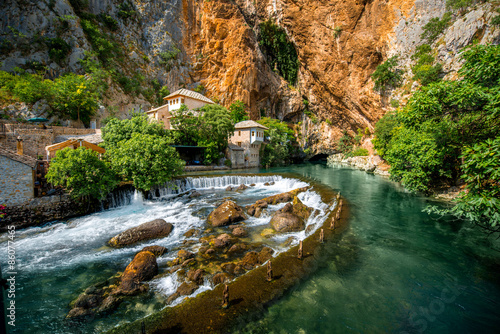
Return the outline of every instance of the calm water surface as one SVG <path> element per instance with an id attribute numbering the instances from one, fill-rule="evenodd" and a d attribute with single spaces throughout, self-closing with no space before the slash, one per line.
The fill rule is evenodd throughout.
<path id="1" fill-rule="evenodd" d="M 351 218 L 349 228 L 330 254 L 325 254 L 324 266 L 284 298 L 269 308 L 263 316 L 241 329 L 241 333 L 500 333 L 500 243 L 494 238 L 487 239 L 484 233 L 464 222 L 441 219 L 422 213 L 422 209 L 431 203 L 428 199 L 407 193 L 402 187 L 384 178 L 344 167 L 330 168 L 320 164 L 294 166 L 290 168 L 272 170 L 294 172 L 315 179 L 341 192 L 351 205 Z"/>

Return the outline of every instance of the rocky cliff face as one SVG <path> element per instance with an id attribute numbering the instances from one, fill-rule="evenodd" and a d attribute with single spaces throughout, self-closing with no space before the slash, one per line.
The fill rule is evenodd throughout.
<path id="1" fill-rule="evenodd" d="M 202 83 L 206 89 L 206 95 L 228 106 L 237 99 L 245 102 L 253 120 L 265 115 L 296 123 L 303 147 L 310 147 L 315 153 L 330 153 L 334 151 L 336 141 L 345 130 L 354 135 L 357 129 L 373 128 L 376 121 L 390 108 L 389 101 L 394 98 L 404 101 L 412 89 L 411 71 L 407 71 L 406 84 L 410 89 L 396 91 L 382 96 L 373 90 L 373 83 L 370 76 L 380 63 L 396 53 L 401 56 L 403 68 L 409 68 L 412 61 L 410 57 L 419 43 L 422 27 L 434 17 L 441 17 L 446 10 L 444 0 L 349 0 L 345 1 L 325 0 L 318 1 L 306 0 L 213 0 L 129 1 L 135 13 L 132 19 L 125 20 L 120 17 L 123 1 L 109 0 L 89 0 L 87 9 L 92 15 L 107 14 L 118 21 L 118 29 L 111 33 L 126 52 L 125 73 L 132 68 L 144 75 L 147 83 L 154 79 L 174 90 L 180 87 L 192 88 Z M 68 71 L 81 71 L 78 61 L 92 46 L 81 27 L 81 19 L 75 12 L 75 3 L 85 3 L 85 0 L 60 0 L 34 1 L 6 0 L 0 15 L 0 35 L 3 44 L 13 43 L 13 48 L 3 48 L 0 56 L 1 68 L 8 70 L 32 60 L 47 64 L 51 77 Z M 443 62 L 445 70 L 451 78 L 460 65 L 456 56 L 459 50 L 474 40 L 481 43 L 491 42 L 498 43 L 498 29 L 488 24 L 495 12 L 492 4 L 487 3 L 468 10 L 464 16 L 458 17 L 433 46 L 439 61 Z M 297 50 L 299 63 L 298 80 L 292 87 L 269 64 L 259 45 L 260 30 L 259 24 L 269 20 L 282 27 Z M 60 36 L 73 46 L 63 65 L 52 62 L 45 48 L 36 49 L 36 45 L 22 46 L 22 38 L 32 40 L 37 34 L 52 37 Z M 150 105 L 142 95 L 130 96 L 115 84 L 104 103 L 119 106 L 120 112 L 141 104 L 146 108 Z M 161 58 L 161 53 L 179 49 L 178 54 L 166 65 Z M 60 33 L 60 17 L 74 17 L 69 28 Z M 26 36 L 20 38 L 11 27 Z M 303 114 L 307 107 L 309 116 Z"/>

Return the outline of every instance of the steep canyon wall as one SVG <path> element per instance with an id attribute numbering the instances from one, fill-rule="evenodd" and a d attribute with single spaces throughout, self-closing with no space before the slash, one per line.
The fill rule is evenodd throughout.
<path id="1" fill-rule="evenodd" d="M 399 91 L 383 95 L 373 90 L 374 86 L 370 76 L 379 64 L 394 54 L 402 54 L 403 66 L 410 66 L 411 56 L 419 42 L 423 26 L 432 18 L 443 16 L 446 0 L 232 0 L 168 0 L 130 1 L 135 13 L 131 19 L 123 20 L 119 15 L 123 1 L 109 0 L 89 0 L 87 11 L 96 15 L 104 13 L 116 19 L 119 28 L 111 33 L 120 44 L 126 55 L 122 71 L 127 74 L 132 69 L 145 76 L 147 83 L 155 79 L 173 91 L 181 87 L 193 88 L 201 84 L 206 88 L 206 95 L 226 106 L 237 100 L 244 101 L 253 120 L 265 115 L 295 123 L 302 147 L 310 147 L 314 152 L 332 153 L 343 130 L 355 135 L 357 129 L 372 129 L 377 120 L 390 108 L 389 101 L 394 96 L 402 100 L 407 92 Z M 46 49 L 18 48 L 0 53 L 1 68 L 8 71 L 33 59 L 48 65 L 52 77 L 68 71 L 81 71 L 78 60 L 92 46 L 81 27 L 81 19 L 75 12 L 73 3 L 85 0 L 56 0 L 52 1 L 6 0 L 0 15 L 0 38 L 17 43 L 19 39 L 9 27 L 13 27 L 29 38 L 41 33 L 51 37 L 61 36 L 73 47 L 63 65 L 52 62 Z M 486 3 L 464 19 L 457 20 L 444 36 L 444 42 L 439 45 L 439 60 L 448 61 L 444 67 L 450 77 L 458 68 L 457 50 L 471 42 L 477 31 L 482 28 L 481 43 L 495 42 L 499 33 L 487 23 L 492 10 Z M 259 46 L 260 24 L 269 20 L 283 28 L 294 45 L 298 55 L 299 66 L 297 83 L 292 85 L 286 81 L 272 68 Z M 104 102 L 118 107 L 121 112 L 139 105 L 146 109 L 153 104 L 142 95 L 132 96 L 113 84 Z M 58 16 L 75 16 L 66 32 L 61 33 L 58 27 Z M 161 58 L 161 53 L 179 50 L 167 65 Z M 306 108 L 313 117 L 304 115 Z"/>

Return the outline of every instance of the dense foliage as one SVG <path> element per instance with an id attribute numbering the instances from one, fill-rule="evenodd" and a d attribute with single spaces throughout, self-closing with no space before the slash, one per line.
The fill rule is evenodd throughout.
<path id="1" fill-rule="evenodd" d="M 247 109 L 245 105 L 242 101 L 238 100 L 236 101 L 230 105 L 229 109 L 230 111 L 230 115 L 234 123 L 235 124 L 242 121 L 248 120 L 250 119 L 247 114 L 245 109 Z"/>
<path id="2" fill-rule="evenodd" d="M 55 157 L 51 162 L 50 167 L 46 176 L 48 181 L 56 186 L 61 186 L 68 190 L 72 198 L 91 197 L 98 199 L 103 199 L 119 182 L 117 176 L 109 167 L 108 163 L 99 159 L 97 152 L 82 147 L 76 149 L 66 148 L 57 152 Z"/>
<path id="3" fill-rule="evenodd" d="M 102 78 L 93 75 L 87 76 L 70 73 L 53 80 L 43 79 L 43 76 L 38 74 L 31 74 L 23 72 L 17 75 L 14 75 L 6 72 L 0 71 L 0 91 L 2 91 L 2 96 L 9 94 L 14 98 L 27 103 L 34 103 L 44 98 L 57 116 L 76 120 L 81 119 L 87 125 L 91 117 L 98 108 L 102 90 Z"/>
<path id="4" fill-rule="evenodd" d="M 417 52 L 411 58 L 416 61 L 415 65 L 411 68 L 414 75 L 413 79 L 419 81 L 421 85 L 426 86 L 431 83 L 441 80 L 442 69 L 442 65 L 439 63 L 434 64 L 435 59 L 430 53 L 432 48 L 427 43 L 417 47 Z"/>
<path id="5" fill-rule="evenodd" d="M 398 56 L 393 56 L 378 66 L 377 66 L 376 70 L 372 73 L 371 77 L 375 84 L 374 89 L 383 91 L 388 89 L 397 87 L 401 84 L 403 71 L 397 68 L 398 64 Z"/>
<path id="6" fill-rule="evenodd" d="M 162 137 L 163 136 L 168 136 L 162 125 L 156 122 L 152 122 L 145 114 L 134 114 L 131 119 L 120 120 L 112 117 L 102 129 L 102 137 L 104 141 L 104 148 L 109 149 L 116 148 L 123 141 L 131 139 L 134 133 L 144 134 Z"/>
<path id="7" fill-rule="evenodd" d="M 272 119 L 264 116 L 258 123 L 265 126 L 270 129 L 264 132 L 264 136 L 268 138 L 267 142 L 261 146 L 260 157 L 262 166 L 280 166 L 290 163 L 290 156 L 293 150 L 293 144 L 295 139 L 293 130 L 289 128 L 287 124 L 276 119 Z"/>
<path id="8" fill-rule="evenodd" d="M 113 170 L 124 178 L 132 181 L 135 188 L 140 189 L 145 191 L 150 190 L 153 186 L 163 184 L 175 176 L 180 175 L 183 171 L 184 161 L 180 160 L 177 151 L 171 146 L 172 142 L 170 138 L 163 136 L 153 135 L 145 133 L 133 133 L 131 138 L 119 142 L 118 146 L 109 149 L 106 153 L 110 159 Z"/>
<path id="9" fill-rule="evenodd" d="M 234 124 L 229 111 L 225 108 L 216 104 L 208 104 L 199 109 L 196 115 L 192 112 L 184 105 L 178 110 L 172 113 L 172 124 L 175 129 L 175 143 L 179 145 L 192 145 L 206 147 L 205 151 L 204 162 L 207 164 L 215 163 L 224 156 L 223 152 L 227 148 L 229 136 L 234 132 Z"/>
<path id="10" fill-rule="evenodd" d="M 263 52 L 266 56 L 269 65 L 272 69 L 277 68 L 279 74 L 292 85 L 296 84 L 299 67 L 299 62 L 297 52 L 293 43 L 289 39 L 285 30 L 271 21 L 270 20 L 260 23 L 260 35 L 259 44 Z"/>
<path id="11" fill-rule="evenodd" d="M 462 53 L 465 63 L 459 72 L 463 79 L 456 81 L 445 81 L 435 82 L 423 87 L 413 95 L 405 107 L 394 114 L 388 114 L 376 124 L 374 146 L 391 165 L 391 174 L 393 178 L 400 181 L 409 189 L 413 191 L 431 192 L 433 187 L 455 184 L 461 177 L 466 184 L 466 190 L 458 201 L 454 213 L 469 217 L 487 217 L 493 223 L 498 215 L 498 191 L 490 191 L 498 187 L 497 176 L 493 171 L 498 164 L 493 158 L 497 153 L 497 139 L 500 129 L 500 46 L 488 46 L 479 45 L 470 48 Z M 492 201 L 486 198 L 497 198 Z"/>

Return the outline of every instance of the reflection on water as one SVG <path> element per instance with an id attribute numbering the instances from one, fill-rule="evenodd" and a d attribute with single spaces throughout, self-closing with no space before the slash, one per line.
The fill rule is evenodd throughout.
<path id="1" fill-rule="evenodd" d="M 465 222 L 439 219 L 421 212 L 429 200 L 408 193 L 397 184 L 383 178 L 345 167 L 329 168 L 321 164 L 314 164 L 271 170 L 293 172 L 307 176 L 340 191 L 350 204 L 352 215 L 349 228 L 344 234 L 336 247 L 345 251 L 343 255 L 326 259 L 326 265 L 284 298 L 269 308 L 261 318 L 240 329 L 241 333 L 492 333 L 497 333 L 500 326 L 500 289 L 499 270 L 500 260 L 500 242 L 492 238 L 486 239 L 485 235 Z"/>

